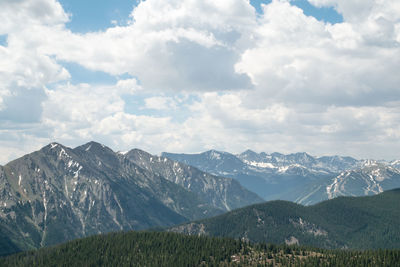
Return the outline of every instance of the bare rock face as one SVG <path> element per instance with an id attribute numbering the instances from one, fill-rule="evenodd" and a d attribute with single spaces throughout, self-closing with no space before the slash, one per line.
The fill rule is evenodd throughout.
<path id="1" fill-rule="evenodd" d="M 220 177 L 203 172 L 196 168 L 183 163 L 171 160 L 165 157 L 154 156 L 140 150 L 135 149 L 130 151 L 126 154 L 126 158 L 132 161 L 141 167 L 154 173 L 164 177 L 170 181 L 181 186 L 191 192 L 197 193 L 201 198 L 205 200 L 207 205 L 213 206 L 224 211 L 228 211 L 255 203 L 262 202 L 263 200 L 255 194 L 247 190 L 243 190 L 243 188 L 238 182 L 231 178 L 226 178 Z"/>
<path id="2" fill-rule="evenodd" d="M 178 167 L 170 168 L 179 164 L 169 160 L 164 162 L 160 160 L 155 166 L 148 167 L 150 155 L 143 161 L 118 153 L 98 143 L 91 142 L 74 149 L 55 143 L 50 144 L 40 150 L 13 161 L 0 168 L 0 224 L 3 234 L 11 240 L 13 245 L 21 249 L 35 248 L 58 243 L 68 240 L 93 234 L 122 230 L 141 229 L 162 226 L 171 226 L 192 219 L 197 219 L 215 215 L 229 209 L 261 201 L 258 196 L 246 190 L 232 180 L 218 177 L 209 178 L 205 183 L 207 175 L 197 170 L 186 173 L 188 167 L 182 164 Z M 224 193 L 236 193 L 229 188 L 234 187 L 239 196 L 220 195 Z M 192 180 L 193 187 L 182 180 Z M 196 185 L 196 181 L 201 180 L 202 187 Z M 186 170 L 182 174 L 179 170 Z"/>
<path id="3" fill-rule="evenodd" d="M 400 188 L 400 170 L 390 165 L 373 161 L 366 161 L 361 168 L 344 171 L 331 178 L 319 181 L 315 183 L 306 191 L 299 195 L 297 202 L 304 204 L 312 204 L 324 200 L 331 199 L 342 196 L 362 196 L 375 195 L 391 189 Z"/>
<path id="4" fill-rule="evenodd" d="M 299 241 L 296 237 L 292 236 L 288 239 L 285 239 L 285 244 L 290 245 L 299 245 Z"/>
<path id="5" fill-rule="evenodd" d="M 181 225 L 168 229 L 169 232 L 184 233 L 182 234 L 193 235 L 199 235 L 197 236 L 205 235 L 207 234 L 205 230 L 205 225 L 200 223 L 201 224 L 194 223 L 191 223 L 187 224 Z"/>

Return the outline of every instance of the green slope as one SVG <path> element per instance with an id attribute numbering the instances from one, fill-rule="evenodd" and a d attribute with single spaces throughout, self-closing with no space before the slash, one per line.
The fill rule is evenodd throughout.
<path id="1" fill-rule="evenodd" d="M 191 234 L 203 234 L 213 236 L 222 236 L 248 240 L 256 242 L 281 243 L 288 243 L 315 246 L 325 248 L 349 248 L 364 249 L 387 248 L 400 248 L 400 189 L 385 192 L 376 196 L 360 197 L 342 197 L 326 201 L 316 205 L 307 207 L 286 201 L 273 201 L 246 207 L 215 217 L 171 228 L 169 231 Z"/>
<path id="2" fill-rule="evenodd" d="M 394 189 L 375 196 L 359 197 L 340 197 L 329 201 L 325 201 L 311 207 L 310 210 L 320 218 L 319 223 L 329 231 L 335 239 L 351 248 L 370 248 L 374 249 L 383 248 L 400 248 L 400 189 Z"/>
<path id="3" fill-rule="evenodd" d="M 3 226 L 1 224 L 0 227 L 0 256 L 2 256 L 12 254 L 21 251 L 16 244 L 13 243 L 7 235 L 3 233 L 2 228 L 3 230 Z"/>
<path id="4" fill-rule="evenodd" d="M 218 263 L 227 259 L 232 255 L 239 253 L 242 245 L 241 242 L 231 239 L 227 239 L 203 237 L 191 237 L 172 233 L 154 232 L 131 232 L 123 233 L 121 232 L 102 235 L 98 235 L 72 241 L 58 246 L 40 249 L 41 250 L 20 253 L 6 258 L 0 259 L 0 266 L 116 266 L 194 266 L 198 265 L 203 261 L 211 263 Z"/>

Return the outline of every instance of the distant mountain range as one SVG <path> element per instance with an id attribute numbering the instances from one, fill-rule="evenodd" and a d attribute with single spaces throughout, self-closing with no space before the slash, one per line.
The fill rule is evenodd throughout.
<path id="1" fill-rule="evenodd" d="M 40 150 L 24 156 L 0 167 L 0 255 L 22 250 L 50 245 L 93 234 L 123 230 L 137 230 L 160 226 L 170 226 L 187 221 L 213 216 L 234 209 L 263 201 L 260 197 L 246 189 L 233 179 L 220 177 L 203 172 L 193 167 L 162 157 L 153 156 L 143 151 L 134 149 L 126 153 L 117 153 L 99 143 L 91 142 L 73 149 L 69 148 L 57 143 L 51 143 Z"/>
<path id="2" fill-rule="evenodd" d="M 215 217 L 173 227 L 169 231 L 194 235 L 219 236 L 228 237 L 256 242 L 296 244 L 327 248 L 377 249 L 390 248 L 400 248 L 400 211 L 399 207 L 400 199 L 400 188 L 372 196 L 362 197 L 340 197 L 310 206 L 304 206 L 286 201 L 272 201 L 235 210 Z"/>
<path id="3" fill-rule="evenodd" d="M 324 200 L 331 199 L 337 196 L 354 196 L 371 195 L 395 188 L 400 187 L 400 160 L 390 162 L 370 160 L 358 160 L 351 157 L 331 156 L 315 157 L 305 153 L 297 153 L 286 155 L 278 153 L 259 153 L 249 150 L 237 155 L 211 150 L 200 154 L 184 154 L 162 153 L 163 156 L 198 168 L 204 171 L 216 175 L 234 178 L 247 188 L 261 196 L 266 200 L 288 200 L 307 205 L 314 204 Z"/>

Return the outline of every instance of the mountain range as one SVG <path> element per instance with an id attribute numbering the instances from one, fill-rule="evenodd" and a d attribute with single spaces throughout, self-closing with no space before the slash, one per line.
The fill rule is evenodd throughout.
<path id="1" fill-rule="evenodd" d="M 266 200 L 287 200 L 307 205 L 313 204 L 339 196 L 354 196 L 373 195 L 388 190 L 400 187 L 400 160 L 389 162 L 373 160 L 358 160 L 351 157 L 331 156 L 315 157 L 305 153 L 284 154 L 278 153 L 267 154 L 263 152 L 259 153 L 249 150 L 237 155 L 226 152 L 212 150 L 197 154 L 177 154 L 163 152 L 162 156 L 187 164 L 216 175 L 234 178 L 245 187 L 261 196 Z"/>
<path id="2" fill-rule="evenodd" d="M 399 202 L 396 198 L 381 204 L 352 207 L 352 203 L 360 203 L 352 198 L 344 200 L 339 196 L 352 196 L 375 195 L 390 189 L 400 187 L 400 161 L 389 162 L 368 160 L 359 160 L 349 157 L 314 157 L 306 153 L 299 153 L 286 155 L 277 153 L 256 153 L 250 150 L 238 155 L 213 150 L 198 154 L 180 154 L 164 153 L 159 157 L 138 149 L 133 149 L 127 152 L 115 152 L 105 146 L 95 142 L 90 142 L 72 149 L 57 143 L 52 143 L 35 152 L 26 155 L 0 167 L 0 255 L 47 246 L 90 235 L 116 231 L 152 229 L 180 226 L 174 230 L 190 233 L 230 236 L 255 241 L 260 237 L 263 241 L 308 244 L 326 248 L 355 247 L 358 241 L 363 240 L 368 244 L 374 240 L 378 246 L 384 247 L 398 242 L 397 237 L 390 239 L 389 233 L 397 233 L 391 226 L 400 224 L 395 209 L 389 212 L 386 208 Z M 383 225 L 377 218 L 384 218 L 387 223 L 378 234 L 387 241 L 385 245 L 381 239 L 365 239 L 363 229 L 374 232 L 368 222 Z M 300 204 L 283 201 L 267 202 L 265 210 L 263 205 L 236 210 L 240 208 L 273 199 L 290 200 Z M 359 220 L 347 228 L 346 220 L 353 222 L 353 212 L 360 212 Z M 337 228 L 326 222 L 327 217 L 341 227 Z M 383 213 L 367 213 L 379 206 Z M 348 219 L 336 221 L 330 214 Z M 362 234 L 351 236 L 358 228 Z M 325 199 L 335 200 L 312 205 Z M 336 231 L 349 235 L 344 237 Z M 337 211 L 344 210 L 345 216 Z M 268 230 L 262 230 L 264 223 Z M 366 197 L 365 204 L 370 203 Z"/>
<path id="3" fill-rule="evenodd" d="M 137 230 L 161 226 L 170 226 L 187 221 L 217 215 L 227 211 L 262 201 L 257 195 L 244 188 L 234 179 L 220 177 L 203 172 L 193 167 L 162 157 L 153 156 L 143 151 L 135 149 L 125 153 L 118 153 L 96 142 L 91 142 L 72 149 L 57 143 L 52 143 L 35 152 L 31 153 L 0 167 L 0 230 L 2 254 L 50 245 L 93 234 L 124 230 Z"/>

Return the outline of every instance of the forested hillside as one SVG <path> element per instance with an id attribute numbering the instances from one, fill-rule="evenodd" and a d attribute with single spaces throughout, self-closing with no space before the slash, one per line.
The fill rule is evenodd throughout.
<path id="1" fill-rule="evenodd" d="M 358 251 L 333 251 L 295 246 L 263 244 L 252 244 L 242 241 L 226 238 L 215 238 L 200 236 L 188 236 L 179 234 L 160 232 L 128 232 L 126 233 L 115 233 L 94 236 L 69 242 L 58 246 L 26 252 L 0 259 L 0 266 L 175 266 L 279 266 L 400 266 L 400 250 Z"/>
<path id="2" fill-rule="evenodd" d="M 361 249 L 400 248 L 400 189 L 385 192 L 379 195 L 364 197 L 341 197 L 323 202 L 313 206 L 303 206 L 295 203 L 284 201 L 273 201 L 246 207 L 215 217 L 174 227 L 168 230 L 171 231 L 195 235 L 221 236 L 247 240 L 254 242 L 281 243 L 307 245 L 325 248 L 346 248 Z"/>

